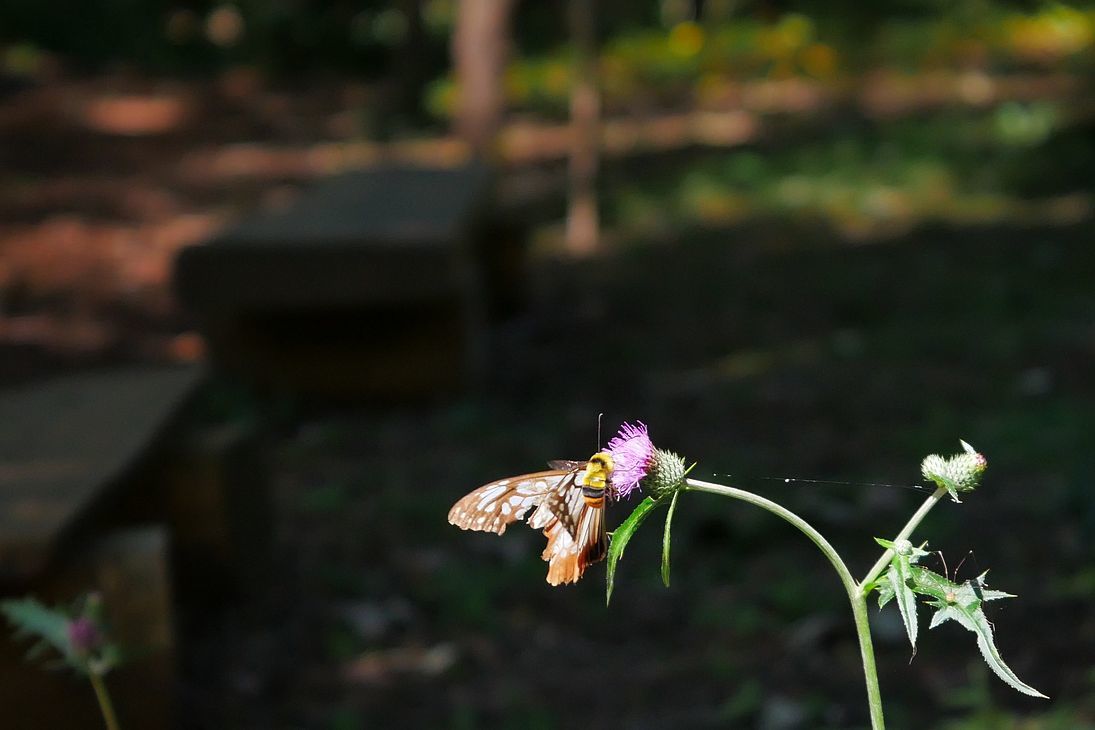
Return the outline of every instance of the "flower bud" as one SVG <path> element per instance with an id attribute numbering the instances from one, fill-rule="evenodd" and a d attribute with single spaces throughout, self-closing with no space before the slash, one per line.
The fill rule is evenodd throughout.
<path id="1" fill-rule="evenodd" d="M 642 483 L 643 490 L 655 499 L 659 499 L 676 491 L 683 483 L 687 471 L 683 458 L 672 452 L 660 449 L 655 449 L 649 470 Z"/>
<path id="2" fill-rule="evenodd" d="M 987 459 L 967 443 L 962 441 L 964 452 L 948 458 L 933 454 L 924 459 L 921 466 L 923 476 L 948 491 L 957 502 L 957 493 L 972 491 L 978 486 L 982 475 L 987 467 Z"/>
<path id="3" fill-rule="evenodd" d="M 913 545 L 908 539 L 901 539 L 894 542 L 894 551 L 901 556 L 909 556 L 913 554 Z"/>
<path id="4" fill-rule="evenodd" d="M 83 658 L 88 656 L 102 644 L 102 635 L 98 627 L 90 617 L 82 616 L 69 621 L 66 627 L 67 638 L 72 651 L 75 656 Z"/>

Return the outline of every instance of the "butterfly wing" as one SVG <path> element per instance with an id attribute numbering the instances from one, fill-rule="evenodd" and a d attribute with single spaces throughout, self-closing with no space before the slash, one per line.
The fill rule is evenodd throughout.
<path id="1" fill-rule="evenodd" d="M 577 582 L 587 567 L 603 559 L 607 552 L 608 540 L 605 528 L 603 507 L 587 505 L 581 488 L 576 487 L 582 478 L 583 462 L 556 462 L 571 467 L 566 470 L 558 469 L 494 481 L 478 488 L 459 500 L 448 513 L 449 522 L 463 529 L 486 531 L 502 534 L 510 523 L 522 519 L 530 508 L 537 507 L 528 518 L 529 527 L 543 529 L 548 541 L 541 557 L 550 564 L 546 581 L 553 585 Z"/>
<path id="2" fill-rule="evenodd" d="M 549 562 L 547 581 L 552 585 L 577 582 L 583 575 L 587 567 L 603 559 L 607 553 L 608 541 L 604 520 L 604 508 L 587 505 L 583 500 L 579 513 L 575 518 L 577 523 L 576 535 L 572 536 L 563 526 L 562 521 L 556 520 L 549 523 L 544 531 L 548 543 L 542 555 L 542 559 Z"/>
<path id="3" fill-rule="evenodd" d="M 535 529 L 545 528 L 554 521 L 560 522 L 562 526 L 572 537 L 576 535 L 578 526 L 577 520 L 583 500 L 581 489 L 575 486 L 581 481 L 582 473 L 579 468 L 584 465 L 579 463 L 579 467 L 569 471 L 564 479 L 553 489 L 548 492 L 528 520 L 529 526 Z"/>
<path id="4" fill-rule="evenodd" d="M 577 471 L 585 467 L 587 462 L 571 460 L 552 460 L 548 462 L 549 467 L 554 470 L 571 471 Z"/>
<path id="5" fill-rule="evenodd" d="M 523 519 L 525 514 L 531 507 L 539 505 L 549 496 L 557 496 L 563 491 L 581 491 L 569 489 L 573 485 L 574 473 L 560 470 L 551 470 L 498 480 L 479 487 L 463 497 L 453 505 L 448 514 L 449 523 L 466 530 L 488 531 L 503 534 L 507 526 L 515 521 Z"/>

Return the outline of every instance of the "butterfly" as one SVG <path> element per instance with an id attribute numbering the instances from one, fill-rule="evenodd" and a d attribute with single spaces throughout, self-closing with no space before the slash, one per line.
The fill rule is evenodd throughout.
<path id="1" fill-rule="evenodd" d="M 542 530 L 548 541 L 541 558 L 549 563 L 547 582 L 553 585 L 577 582 L 588 567 L 607 555 L 608 539 L 604 518 L 604 505 L 614 465 L 611 455 L 599 451 L 586 462 L 566 461 L 549 461 L 550 470 L 493 481 L 474 490 L 456 502 L 449 511 L 448 522 L 463 529 L 504 533 L 508 525 L 523 518 L 530 509 L 535 508 L 527 520 L 528 526 Z"/>

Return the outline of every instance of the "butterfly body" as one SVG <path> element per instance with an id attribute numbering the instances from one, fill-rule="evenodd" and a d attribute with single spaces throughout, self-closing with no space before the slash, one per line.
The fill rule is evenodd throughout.
<path id="1" fill-rule="evenodd" d="M 553 585 L 578 581 L 588 566 L 606 557 L 608 540 L 604 520 L 605 495 L 610 483 L 613 464 L 610 454 L 599 452 L 585 462 L 551 462 L 553 469 L 494 481 L 480 487 L 456 502 L 449 512 L 448 522 L 464 529 L 503 533 L 508 525 L 522 518 L 535 506 L 527 521 L 530 527 L 541 529 L 549 541 L 541 557 L 549 563 L 547 581 Z"/>

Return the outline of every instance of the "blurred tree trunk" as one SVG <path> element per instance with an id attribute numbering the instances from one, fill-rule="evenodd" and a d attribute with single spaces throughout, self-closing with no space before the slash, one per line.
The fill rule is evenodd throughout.
<path id="1" fill-rule="evenodd" d="M 596 183 L 598 164 L 600 102 L 597 79 L 597 50 L 595 20 L 596 0 L 569 0 L 569 21 L 571 40 L 574 47 L 570 104 L 571 128 L 571 151 L 569 165 L 569 203 L 566 226 L 566 245 L 571 254 L 586 255 L 597 250 L 599 239 L 599 221 L 597 203 Z"/>
<path id="2" fill-rule="evenodd" d="M 510 44 L 509 22 L 514 0 L 460 0 L 452 45 L 452 55 L 459 92 L 455 124 L 458 135 L 466 141 L 478 156 L 489 156 L 504 110 L 504 96 L 503 75 Z"/>

